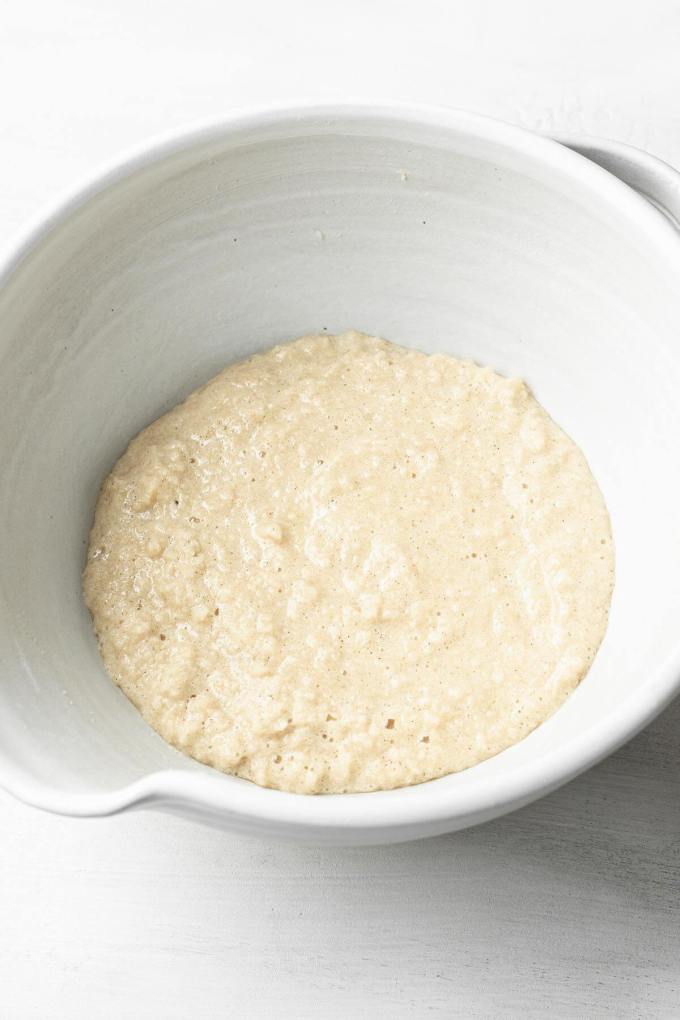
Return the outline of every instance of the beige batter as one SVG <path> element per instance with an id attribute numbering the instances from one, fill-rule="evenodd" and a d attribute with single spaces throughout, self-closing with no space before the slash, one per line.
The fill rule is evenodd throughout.
<path id="1" fill-rule="evenodd" d="M 613 583 L 613 548 L 606 505 L 581 452 L 540 407 L 522 382 L 447 356 L 430 356 L 357 333 L 306 337 L 229 367 L 134 439 L 100 490 L 84 578 L 85 593 L 108 672 L 164 739 L 203 762 L 266 786 L 307 793 L 379 790 L 412 784 L 473 765 L 521 739 L 556 710 L 587 672 L 604 634 Z"/>

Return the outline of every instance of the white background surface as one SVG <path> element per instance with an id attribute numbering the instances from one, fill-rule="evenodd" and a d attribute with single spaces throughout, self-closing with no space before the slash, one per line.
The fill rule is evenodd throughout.
<path id="1" fill-rule="evenodd" d="M 506 819 L 454 836 L 386 849 L 326 850 L 261 844 L 151 813 L 93 823 L 48 817 L 0 796 L 0 1017 L 4 1020 L 245 1018 L 464 1017 L 680 1017 L 680 701 L 653 725 L 616 756 L 553 796 Z M 640 145 L 680 166 L 680 3 L 660 0 L 605 2 L 378 0 L 209 2 L 205 0 L 118 0 L 81 2 L 0 0 L 0 242 L 97 164 L 158 131 L 246 104 L 298 98 L 378 97 L 428 101 L 465 107 L 538 129 L 597 133 Z"/>

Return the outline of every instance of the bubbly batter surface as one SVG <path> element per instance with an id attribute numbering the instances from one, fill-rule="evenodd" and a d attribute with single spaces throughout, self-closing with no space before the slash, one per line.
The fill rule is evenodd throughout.
<path id="1" fill-rule="evenodd" d="M 555 711 L 586 673 L 605 632 L 615 565 L 609 519 L 603 498 L 581 452 L 540 407 L 523 382 L 447 356 L 430 356 L 355 332 L 338 336 L 309 336 L 233 365 L 136 436 L 101 488 L 88 553 L 83 586 L 108 673 L 165 740 L 203 762 L 266 786 L 305 793 L 367 791 L 412 784 L 471 766 L 517 742 Z"/>

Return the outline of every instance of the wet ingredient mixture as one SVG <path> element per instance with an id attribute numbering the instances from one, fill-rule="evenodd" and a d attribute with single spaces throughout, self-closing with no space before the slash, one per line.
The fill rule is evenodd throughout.
<path id="1" fill-rule="evenodd" d="M 428 355 L 354 332 L 339 336 L 311 335 L 233 365 L 136 436 L 100 489 L 83 586 L 107 671 L 148 721 L 168 742 L 202 762 L 266 786 L 305 793 L 369 791 L 414 784 L 474 765 L 520 740 L 555 711 L 586 674 L 605 632 L 614 572 L 612 537 L 605 503 L 582 453 L 541 408 L 523 382 L 448 356 Z"/>

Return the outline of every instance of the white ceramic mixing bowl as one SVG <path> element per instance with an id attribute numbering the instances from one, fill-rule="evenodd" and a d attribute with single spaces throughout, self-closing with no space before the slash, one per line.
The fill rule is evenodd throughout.
<path id="1" fill-rule="evenodd" d="M 591 160 L 551 140 L 482 118 L 445 110 L 353 106 L 249 113 L 149 146 L 77 193 L 16 247 L 0 278 L 0 457 L 1 461 L 0 782 L 24 801 L 72 815 L 104 815 L 140 806 L 158 807 L 235 829 L 320 843 L 364 843 L 402 840 L 468 826 L 526 803 L 578 773 L 631 736 L 666 704 L 680 686 L 680 474 L 680 236 L 661 212 L 593 159 L 611 168 L 661 205 L 680 207 L 680 183 L 671 169 L 625 147 L 573 141 Z M 105 675 L 81 595 L 80 575 L 98 485 L 135 433 L 229 361 L 306 332 L 352 328 L 380 334 L 398 343 L 464 356 L 526 378 L 545 407 L 585 451 L 610 507 L 617 552 L 617 582 L 608 632 L 590 674 L 558 713 L 521 743 L 468 771 L 414 787 L 381 793 L 308 797 L 267 790 L 203 767 L 162 742 Z"/>

